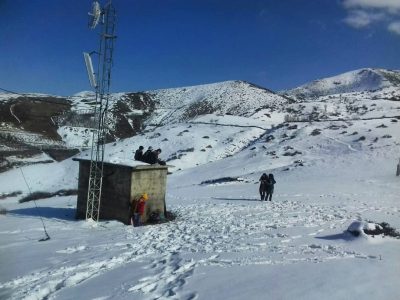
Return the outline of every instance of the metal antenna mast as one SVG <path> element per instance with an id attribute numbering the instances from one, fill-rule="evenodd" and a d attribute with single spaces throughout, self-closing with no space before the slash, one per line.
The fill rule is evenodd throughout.
<path id="1" fill-rule="evenodd" d="M 104 153 L 107 133 L 107 116 L 108 104 L 110 96 L 111 73 L 114 42 L 116 37 L 114 33 L 115 29 L 116 17 L 115 11 L 111 0 L 101 9 L 98 1 L 94 1 L 92 7 L 91 18 L 89 22 L 89 27 L 93 30 L 100 21 L 101 26 L 100 41 L 98 56 L 97 75 L 97 81 L 91 64 L 90 54 L 84 53 L 85 59 L 90 81 L 96 93 L 96 102 L 94 112 L 94 117 L 97 128 L 93 131 L 91 153 L 91 158 L 88 189 L 86 217 L 87 220 L 91 219 L 97 222 L 99 220 L 102 185 Z"/>

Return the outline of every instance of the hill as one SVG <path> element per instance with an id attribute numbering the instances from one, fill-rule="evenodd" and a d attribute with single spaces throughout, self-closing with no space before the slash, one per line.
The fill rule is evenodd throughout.
<path id="1" fill-rule="evenodd" d="M 248 115 L 263 108 L 278 109 L 286 99 L 266 89 L 241 81 L 233 81 L 213 84 L 164 90 L 130 93 L 117 93 L 111 95 L 107 122 L 108 126 L 107 142 L 111 142 L 133 136 L 148 128 L 192 119 L 205 114 L 219 114 Z M 3 142 L 3 152 L 2 170 L 8 169 L 17 164 L 19 159 L 11 161 L 7 157 L 17 155 L 29 157 L 43 152 L 43 147 L 48 156 L 46 160 L 57 159 L 62 159 L 81 150 L 90 148 L 93 126 L 93 109 L 95 102 L 95 95 L 91 92 L 82 92 L 70 97 L 64 98 L 55 96 L 30 94 L 25 95 L 1 94 L 0 111 L 2 118 L 0 137 Z"/>
<path id="2" fill-rule="evenodd" d="M 163 148 L 163 156 L 173 164 L 182 165 L 176 159 L 186 156 L 189 161 L 192 154 L 201 157 L 203 162 L 222 158 L 240 151 L 277 126 L 281 126 L 283 121 L 296 122 L 341 121 L 384 119 L 395 122 L 400 114 L 396 107 L 400 96 L 398 72 L 380 69 L 363 69 L 320 80 L 280 94 L 244 81 L 231 81 L 188 87 L 129 93 L 118 93 L 110 95 L 107 142 L 116 147 L 120 144 L 115 141 L 136 137 L 134 148 L 139 144 L 148 145 L 157 145 Z M 60 160 L 90 148 L 93 128 L 93 106 L 95 102 L 95 95 L 91 92 L 82 92 L 66 98 L 48 95 L 23 95 L 1 94 L 0 113 L 2 117 L 0 136 L 3 142 L 1 170 L 6 170 L 16 165 Z M 219 127 L 215 130 L 206 130 L 207 134 L 199 134 L 208 123 Z M 210 150 L 222 141 L 226 147 L 220 151 Z M 166 131 L 176 131 L 176 137 L 166 137 Z"/>
<path id="3" fill-rule="evenodd" d="M 400 85 L 400 72 L 390 70 L 366 68 L 348 72 L 343 74 L 327 78 L 316 80 L 293 89 L 281 92 L 283 94 L 300 100 L 315 99 L 322 96 L 337 94 L 360 92 L 376 92 L 381 91 L 383 94 L 392 92 L 393 88 L 398 88 Z M 397 93 L 396 93 L 393 100 L 400 100 Z M 390 98 L 392 96 L 385 94 Z"/>
<path id="4" fill-rule="evenodd" d="M 32 202 L 17 203 L 18 195 L 1 200 L 2 244 L 1 252 L 3 266 L 0 270 L 0 297 L 6 299 L 19 299 L 29 296 L 37 299 L 106 298 L 129 299 L 220 299 L 221 295 L 230 299 L 262 299 L 267 293 L 273 298 L 339 299 L 343 296 L 358 299 L 396 299 L 399 292 L 398 284 L 399 240 L 389 237 L 360 235 L 356 237 L 345 230 L 355 220 L 366 222 L 387 222 L 396 229 L 400 228 L 398 198 L 400 192 L 393 159 L 397 154 L 398 146 L 388 146 L 384 142 L 373 150 L 326 137 L 332 130 L 316 136 L 303 132 L 294 143 L 279 146 L 280 132 L 276 131 L 276 144 L 269 149 L 269 144 L 261 141 L 251 148 L 224 159 L 175 172 L 168 177 L 167 196 L 167 209 L 178 217 L 175 221 L 157 225 L 134 228 L 115 221 L 103 221 L 98 224 L 74 220 L 76 196 L 58 196 L 37 200 L 38 209 Z M 24 174 L 32 190 L 50 191 L 59 187 L 76 187 L 77 163 L 67 160 L 53 165 L 39 165 L 24 167 Z M 273 173 L 277 182 L 272 202 L 260 202 L 258 194 L 258 179 L 263 172 Z M 11 188 L 29 193 L 19 171 L 13 170 L 0 174 L 1 192 Z M 288 146 L 294 147 L 307 160 L 295 162 L 299 154 L 291 156 L 267 153 Z M 51 239 L 44 242 L 37 242 L 44 236 L 40 216 L 43 220 Z M 375 285 L 383 279 L 385 288 Z"/>
<path id="5" fill-rule="evenodd" d="M 398 196 L 400 188 L 395 172 L 399 156 L 400 137 L 399 124 L 400 102 L 389 98 L 400 90 L 392 84 L 377 91 L 359 91 L 321 96 L 314 99 L 288 99 L 244 82 L 229 82 L 214 85 L 148 92 L 115 94 L 112 98 L 112 121 L 118 116 L 130 123 L 137 115 L 141 116 L 140 129 L 136 135 L 106 144 L 105 160 L 112 162 L 132 161 L 134 149 L 141 145 L 162 148 L 161 158 L 168 160 L 170 174 L 167 180 L 167 209 L 177 217 L 172 222 L 136 228 L 114 221 L 102 221 L 97 224 L 75 219 L 76 196 L 65 194 L 77 188 L 78 163 L 69 158 L 59 162 L 43 163 L 44 154 L 30 157 L 6 157 L 11 161 L 24 163 L 23 168 L 16 168 L 0 173 L 0 214 L 2 229 L 0 233 L 2 265 L 0 272 L 0 299 L 69 299 L 74 298 L 97 299 L 264 299 L 266 294 L 273 299 L 397 299 L 399 294 L 399 239 L 384 235 L 365 233 L 381 224 L 389 224 L 396 233 L 400 227 Z M 272 201 L 261 201 L 258 193 L 259 179 L 262 173 L 273 173 L 277 182 Z M 91 105 L 90 92 L 68 98 L 68 112 L 77 116 Z M 77 118 L 59 127 L 57 132 L 67 146 L 81 139 L 78 129 L 66 124 L 72 121 L 79 125 L 82 119 Z M 18 203 L 19 199 L 36 192 L 41 197 L 35 202 Z M 42 224 L 46 225 L 50 240 L 38 243 L 44 234 Z M 348 231 L 355 223 L 359 229 L 357 237 Z M 67 132 L 77 130 L 75 134 L 60 135 L 61 128 Z M 114 121 L 109 133 L 119 132 Z M 59 122 L 69 114 L 60 114 Z M 206 109 L 196 109 L 206 103 Z M 80 155 L 90 155 L 86 149 Z M 237 103 L 245 98 L 247 103 Z M 90 117 L 82 120 L 90 123 Z"/>

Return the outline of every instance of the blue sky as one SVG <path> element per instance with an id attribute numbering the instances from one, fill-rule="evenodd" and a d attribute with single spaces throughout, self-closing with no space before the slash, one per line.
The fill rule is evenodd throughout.
<path id="1" fill-rule="evenodd" d="M 115 92 L 126 91 L 137 91 L 194 85 L 229 80 L 245 80 L 273 90 L 292 88 L 309 81 L 364 67 L 400 69 L 400 1 L 395 0 L 180 0 L 113 0 L 118 16 L 116 32 L 118 36 L 115 46 L 114 64 L 111 90 Z M 87 28 L 88 12 L 91 6 L 91 0 L 0 0 L 0 88 L 23 92 L 38 92 L 62 95 L 69 95 L 90 88 L 85 69 L 82 52 L 96 50 L 98 46 L 98 34 Z"/>

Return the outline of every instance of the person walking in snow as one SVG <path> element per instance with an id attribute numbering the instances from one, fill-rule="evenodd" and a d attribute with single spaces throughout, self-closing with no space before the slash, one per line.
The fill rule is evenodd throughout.
<path id="1" fill-rule="evenodd" d="M 139 147 L 136 151 L 134 157 L 135 160 L 139 161 L 143 161 L 143 151 L 144 147 L 143 146 L 139 146 Z"/>
<path id="2" fill-rule="evenodd" d="M 266 195 L 267 187 L 269 183 L 269 181 L 268 177 L 266 173 L 263 173 L 259 180 L 260 181 L 259 192 L 261 197 L 261 201 L 266 200 Z"/>
<path id="3" fill-rule="evenodd" d="M 274 184 L 276 184 L 276 182 L 274 178 L 273 174 L 269 174 L 268 177 L 268 183 L 266 187 L 266 196 L 265 200 L 268 201 L 268 197 L 269 197 L 269 201 L 272 201 L 272 195 L 274 191 Z"/>
<path id="4" fill-rule="evenodd" d="M 135 203 L 132 208 L 133 214 L 132 218 L 131 219 L 131 224 L 135 227 L 142 226 L 143 224 L 143 218 L 145 210 L 146 202 L 148 200 L 148 196 L 147 193 L 145 193 L 136 201 L 134 201 Z"/>

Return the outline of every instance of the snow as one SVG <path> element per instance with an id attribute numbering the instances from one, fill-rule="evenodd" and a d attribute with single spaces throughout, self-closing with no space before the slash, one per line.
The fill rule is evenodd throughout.
<path id="1" fill-rule="evenodd" d="M 379 229 L 383 229 L 381 228 L 383 227 L 378 224 L 367 222 L 355 221 L 351 223 L 348 228 L 347 231 L 353 234 L 358 236 L 359 235 L 366 237 L 368 237 L 367 236 L 364 231 L 366 230 L 370 230 L 373 231 Z"/>
<path id="2" fill-rule="evenodd" d="M 261 108 L 248 114 L 228 115 L 221 112 L 200 115 L 181 122 L 178 115 L 170 123 L 154 127 L 149 126 L 142 135 L 117 141 L 106 146 L 106 161 L 135 166 L 133 155 L 139 145 L 162 149 L 161 158 L 169 161 L 171 174 L 167 180 L 167 209 L 177 215 L 176 220 L 163 224 L 133 228 L 116 221 L 89 222 L 75 219 L 76 196 L 63 196 L 41 199 L 34 202 L 17 203 L 31 191 L 54 191 L 77 188 L 78 162 L 71 160 L 26 166 L 0 173 L 0 196 L 21 190 L 21 195 L 0 199 L 0 205 L 5 214 L 0 214 L 0 299 L 279 299 L 398 299 L 400 294 L 400 239 L 362 235 L 356 237 L 347 231 L 374 229 L 377 223 L 386 222 L 396 229 L 400 229 L 399 180 L 395 175 L 399 154 L 400 139 L 399 122 L 393 122 L 400 106 L 398 101 L 372 100 L 373 91 L 363 94 L 332 95 L 321 97 L 314 101 L 296 102 L 284 106 L 301 109 L 305 115 L 317 106 L 322 115 L 326 102 L 328 118 L 315 121 L 283 123 L 286 112 L 281 108 Z M 277 182 L 271 202 L 260 202 L 258 192 L 259 176 L 263 173 L 273 173 Z M 240 178 L 236 181 L 203 183 L 225 177 Z M 51 240 L 38 242 L 44 235 L 41 217 Z M 353 107 L 366 105 L 367 111 L 352 112 Z M 85 150 L 79 156 L 88 159 L 90 152 Z M 198 97 L 205 95 L 207 89 L 203 87 Z M 177 105 L 172 98 L 165 105 Z"/>
<path id="3" fill-rule="evenodd" d="M 91 147 L 92 143 L 92 141 L 93 131 L 87 128 L 83 127 L 60 126 L 57 131 L 57 133 L 61 136 L 63 140 L 69 147 L 86 148 Z"/>
<path id="4" fill-rule="evenodd" d="M 223 82 L 203 85 L 180 88 L 175 88 L 150 91 L 149 92 L 155 95 L 155 100 L 159 100 L 161 107 L 165 108 L 178 107 L 184 104 L 189 104 L 198 103 L 204 100 L 209 100 L 213 99 L 214 105 L 226 106 L 227 103 L 240 103 L 243 110 L 256 107 L 261 103 L 265 103 L 266 99 L 264 98 L 268 97 L 270 101 L 282 101 L 282 98 L 278 95 L 274 94 L 270 91 L 253 86 L 246 82 L 240 81 L 227 81 Z"/>
<path id="5" fill-rule="evenodd" d="M 74 298 L 97 299 L 193 299 L 221 299 L 259 299 L 267 296 L 276 299 L 331 299 L 350 298 L 377 299 L 397 299 L 399 294 L 399 240 L 387 238 L 380 241 L 356 238 L 345 231 L 354 220 L 370 219 L 389 222 L 394 227 L 400 228 L 398 197 L 400 191 L 398 180 L 394 175 L 396 147 L 373 151 L 347 151 L 344 144 L 326 144 L 333 151 L 343 150 L 337 157 L 328 151 L 317 156 L 317 152 L 308 154 L 310 164 L 287 171 L 280 167 L 283 162 L 261 159 L 262 152 L 250 158 L 246 150 L 230 157 L 177 172 L 168 178 L 167 207 L 179 216 L 176 221 L 160 225 L 135 228 L 113 221 L 102 221 L 98 226 L 74 219 L 76 196 L 50 198 L 37 201 L 38 209 L 31 202 L 18 204 L 14 199 L 2 200 L 1 205 L 9 211 L 6 215 L 0 215 L 2 227 L 0 232 L 2 265 L 0 273 L 0 295 L 5 298 L 18 299 L 69 299 Z M 30 188 L 47 191 L 76 186 L 77 162 L 68 160 L 60 163 L 23 167 Z M 258 196 L 258 178 L 262 171 L 274 173 L 277 183 L 272 202 L 260 202 Z M 18 169 L 1 174 L 2 192 L 25 188 Z M 221 185 L 199 185 L 206 179 L 238 175 L 247 180 Z M 51 239 L 45 242 L 37 242 L 44 236 L 38 216 L 43 217 Z M 323 136 L 317 136 L 318 142 L 302 139 L 307 145 L 329 142 Z"/>
<path id="6" fill-rule="evenodd" d="M 51 157 L 44 153 L 40 153 L 42 154 L 35 155 L 31 157 L 25 157 L 23 160 L 24 162 L 29 163 L 36 163 L 46 161 L 52 161 Z M 7 159 L 10 162 L 16 162 L 21 160 L 21 158 L 19 158 L 16 156 L 8 156 Z"/>
<path id="7" fill-rule="evenodd" d="M 336 94 L 380 90 L 389 87 L 389 88 L 400 83 L 400 79 L 399 72 L 382 69 L 375 69 L 367 68 L 365 69 L 361 69 L 348 72 L 335 76 L 314 81 L 288 91 L 284 91 L 285 94 L 295 97 L 300 96 L 313 98 L 327 95 Z"/>
<path id="8" fill-rule="evenodd" d="M 20 168 L 13 169 L 5 173 L 0 173 L 0 179 L 2 183 L 0 193 L 9 193 L 15 191 L 22 191 L 24 196 L 30 192 L 41 191 L 54 192 L 63 189 L 77 189 L 78 169 L 78 163 L 69 159 L 62 162 L 57 162 L 42 164 L 39 163 L 34 165 L 24 166 Z M 26 178 L 27 184 L 25 182 L 24 177 Z"/>
<path id="9" fill-rule="evenodd" d="M 21 97 L 40 98 L 46 98 L 48 97 L 64 99 L 62 98 L 64 97 L 55 95 L 38 93 L 14 93 L 0 92 L 0 102 L 7 102 L 13 99 L 15 99 Z"/>

